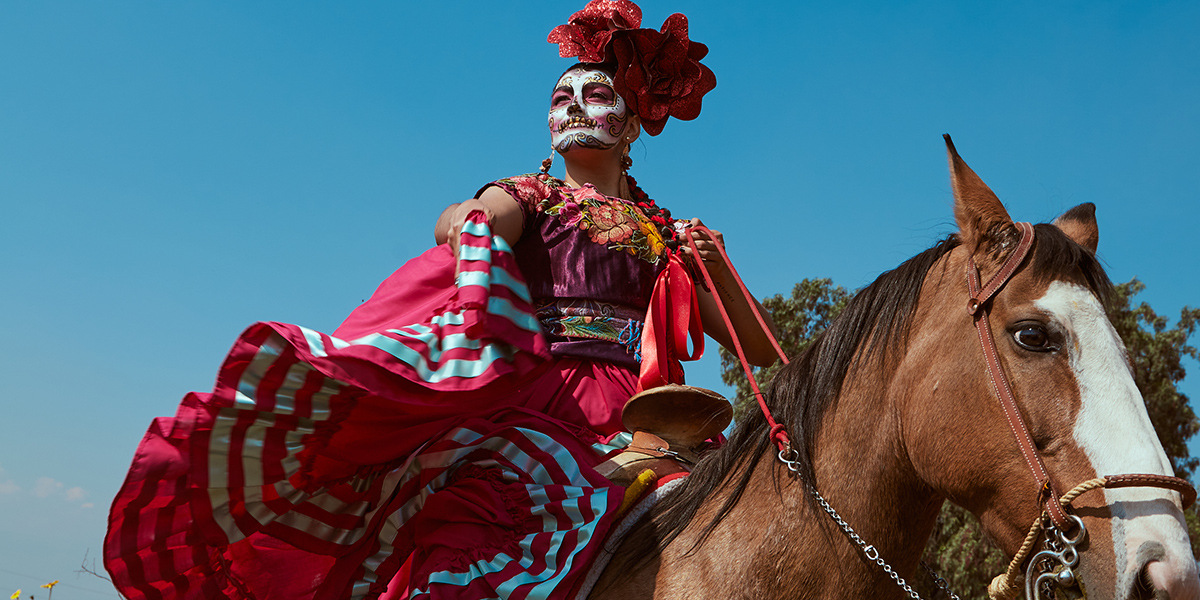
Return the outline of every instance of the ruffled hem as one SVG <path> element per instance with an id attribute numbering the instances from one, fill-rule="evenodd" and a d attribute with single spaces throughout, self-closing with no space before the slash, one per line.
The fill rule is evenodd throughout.
<path id="1" fill-rule="evenodd" d="M 464 434 L 482 448 L 489 440 L 538 439 L 529 452 L 573 464 L 556 478 L 530 484 L 530 491 L 549 485 L 586 489 L 590 504 L 584 539 L 603 529 L 608 484 L 591 470 L 592 460 L 578 428 L 519 410 L 507 411 L 527 429 L 488 420 L 495 431 L 463 433 L 464 415 L 504 410 L 512 393 L 546 367 L 548 354 L 508 247 L 477 220 L 465 228 L 453 293 L 429 293 L 456 271 L 446 247 L 436 248 L 402 268 L 332 336 L 284 323 L 256 323 L 238 339 L 221 369 L 213 393 L 186 395 L 174 418 L 155 419 L 139 447 L 125 483 L 112 504 L 104 561 L 118 589 L 129 598 L 372 598 L 378 596 L 413 553 L 417 512 L 439 474 L 447 472 L 446 445 L 462 444 Z M 471 566 L 455 562 L 445 572 L 477 569 L 480 562 L 543 543 L 547 531 L 511 535 L 493 547 L 471 551 Z M 498 496 L 510 519 L 535 523 L 530 501 L 508 487 Z M 505 477 L 530 477 L 528 468 L 505 471 Z M 591 553 L 586 543 L 575 549 L 571 561 Z"/>

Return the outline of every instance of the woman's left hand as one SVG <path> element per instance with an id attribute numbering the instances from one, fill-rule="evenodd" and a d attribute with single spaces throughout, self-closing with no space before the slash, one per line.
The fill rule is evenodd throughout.
<path id="1" fill-rule="evenodd" d="M 723 257 L 718 247 L 724 248 L 723 234 L 714 230 L 700 231 L 695 228 L 704 224 L 698 219 L 690 219 L 690 227 L 683 232 L 695 242 L 696 249 L 694 253 L 686 243 L 681 246 L 683 255 L 690 256 L 709 273 L 716 287 L 710 291 L 704 281 L 696 280 L 701 320 L 706 333 L 732 352 L 734 345 L 730 325 L 736 331 L 748 361 L 755 366 L 767 366 L 775 362 L 777 356 L 771 337 L 778 337 L 778 333 L 770 316 L 758 301 L 741 293 L 740 284 L 728 262 Z M 757 314 L 762 316 L 768 331 L 764 331 Z"/>
<path id="2" fill-rule="evenodd" d="M 689 228 L 685 230 L 685 234 L 689 236 L 694 240 L 698 254 L 694 259 L 703 262 L 703 266 L 711 273 L 715 275 L 726 270 L 727 266 L 717 247 L 717 243 L 724 247 L 723 235 L 718 231 L 709 229 L 711 237 L 704 231 L 699 230 L 695 227 L 704 225 L 700 219 L 694 218 L 689 221 Z M 681 247 L 684 256 L 691 256 L 692 250 L 685 240 Z"/>

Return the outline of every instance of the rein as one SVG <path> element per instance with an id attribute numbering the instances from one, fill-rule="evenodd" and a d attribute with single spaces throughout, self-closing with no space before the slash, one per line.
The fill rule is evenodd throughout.
<path id="1" fill-rule="evenodd" d="M 747 377 L 758 404 L 770 427 L 769 435 L 781 452 L 790 451 L 790 440 L 783 425 L 776 421 L 767 405 L 747 360 L 738 335 L 719 295 L 718 288 L 703 261 L 696 260 L 700 272 L 708 289 L 717 297 L 717 306 L 732 340 L 741 365 Z M 779 343 L 771 332 L 753 297 L 733 266 L 722 244 L 718 243 L 715 236 L 706 226 L 698 225 L 691 228 L 705 233 L 718 249 L 722 259 L 737 283 L 762 330 L 775 349 L 783 364 L 791 364 Z M 695 256 L 699 256 L 695 241 L 691 236 L 687 236 L 689 246 Z"/>
<path id="2" fill-rule="evenodd" d="M 1196 490 L 1188 481 L 1177 477 L 1154 474 L 1129 474 L 1100 477 L 1078 485 L 1065 495 L 1059 496 L 1017 406 L 1011 386 L 1003 368 L 989 322 L 990 302 L 1023 264 L 1034 242 L 1034 228 L 1029 222 L 1016 222 L 1021 237 L 1016 249 L 986 284 L 981 284 L 981 274 L 972 257 L 968 259 L 966 278 L 969 295 L 967 310 L 976 327 L 992 385 L 1013 434 L 1036 483 L 1039 505 L 1044 507 L 1006 571 L 994 579 L 988 590 L 991 599 L 1014 598 L 1019 591 L 1020 569 L 1039 537 L 1046 533 L 1048 550 L 1038 553 L 1029 564 L 1025 585 L 1026 600 L 1035 600 L 1045 581 L 1067 586 L 1075 584 L 1073 569 L 1079 561 L 1074 546 L 1083 540 L 1087 532 L 1081 519 L 1066 512 L 1075 498 L 1096 488 L 1155 487 L 1180 492 L 1185 510 L 1196 500 Z M 706 285 L 717 297 L 717 305 L 758 404 L 770 428 L 769 436 L 779 449 L 778 458 L 792 473 L 797 473 L 796 452 L 791 446 L 785 427 L 774 419 L 745 356 L 740 340 L 708 269 L 701 260 L 695 260 Z M 871 561 L 877 564 L 913 599 L 921 598 L 879 555 L 873 545 L 867 545 L 810 484 L 805 484 L 821 506 Z M 716 247 L 766 336 L 785 365 L 790 361 L 766 324 L 757 304 L 733 266 L 723 246 L 708 228 L 698 224 L 694 229 L 706 234 Z M 686 236 L 694 258 L 699 255 L 694 238 Z M 936 584 L 955 598 L 941 578 L 935 575 Z M 1079 529 L 1072 535 L 1066 534 L 1073 526 Z M 1041 568 L 1052 573 L 1037 574 Z M 1059 565 L 1053 565 L 1052 557 L 1058 559 Z"/>

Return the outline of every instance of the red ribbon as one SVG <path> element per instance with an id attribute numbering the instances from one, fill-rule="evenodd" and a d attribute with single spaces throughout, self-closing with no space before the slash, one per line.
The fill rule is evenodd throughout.
<path id="1" fill-rule="evenodd" d="M 703 354 L 704 342 L 703 329 L 700 319 L 699 303 L 693 280 L 679 255 L 669 252 L 667 265 L 657 278 L 650 302 L 641 342 L 641 367 L 637 391 L 643 391 L 670 383 L 684 384 L 684 374 L 681 360 L 695 361 Z M 688 351 L 688 336 L 692 339 L 692 352 Z"/>

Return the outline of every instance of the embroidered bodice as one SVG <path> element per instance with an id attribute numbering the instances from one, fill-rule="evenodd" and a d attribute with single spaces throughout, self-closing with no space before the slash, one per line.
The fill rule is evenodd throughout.
<path id="1" fill-rule="evenodd" d="M 664 264 L 671 224 L 664 217 L 651 217 L 634 202 L 603 195 L 589 184 L 574 189 L 558 178 L 535 174 L 501 179 L 484 187 L 499 186 L 519 202 L 524 215 L 523 237 L 513 246 L 518 265 L 525 277 L 553 354 L 637 365 L 635 357 L 644 315 L 657 275 Z"/>

